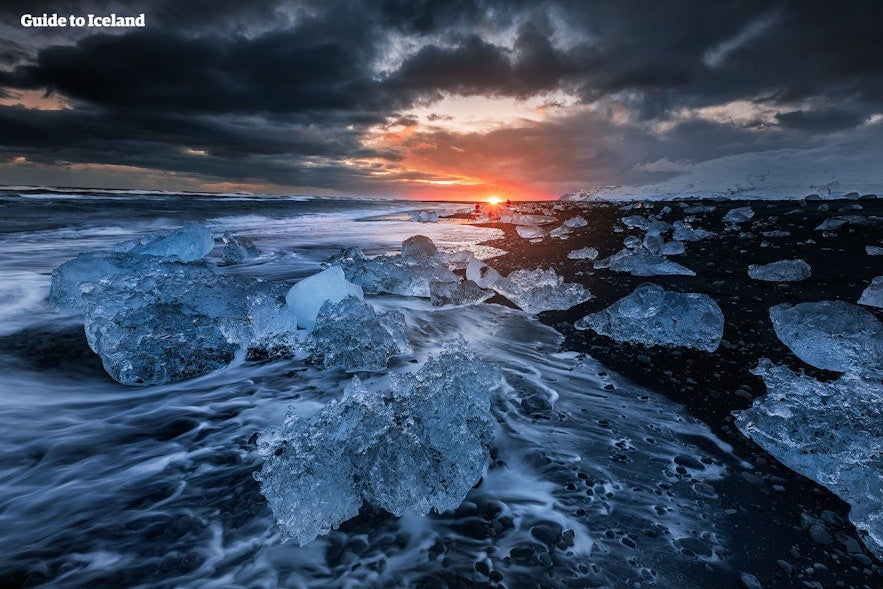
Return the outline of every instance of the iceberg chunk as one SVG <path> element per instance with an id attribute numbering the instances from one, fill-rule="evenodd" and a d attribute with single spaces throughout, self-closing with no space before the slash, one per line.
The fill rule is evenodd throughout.
<path id="1" fill-rule="evenodd" d="M 665 245 L 665 241 L 662 236 L 655 234 L 648 234 L 644 238 L 642 242 L 643 247 L 654 254 L 660 254 Z"/>
<path id="2" fill-rule="evenodd" d="M 331 258 L 328 263 L 340 265 L 344 272 L 346 279 L 362 287 L 365 293 L 388 293 L 405 296 L 430 297 L 430 281 L 455 282 L 458 278 L 448 267 L 447 256 L 439 253 L 436 246 L 427 236 L 415 236 L 403 242 L 402 254 L 390 256 L 378 256 L 370 260 L 357 248 L 350 248 Z"/>
<path id="3" fill-rule="evenodd" d="M 466 279 L 455 282 L 440 282 L 434 281 L 430 283 L 430 297 L 432 306 L 455 305 L 463 305 L 477 303 L 481 302 L 490 298 L 495 294 L 492 290 L 485 290 L 480 287 L 474 281 Z"/>
<path id="4" fill-rule="evenodd" d="M 258 257 L 261 253 L 260 249 L 250 240 L 242 237 L 237 238 L 227 232 L 223 234 L 222 239 L 225 245 L 222 252 L 222 257 L 224 265 L 232 265 L 240 263 L 246 260 Z"/>
<path id="5" fill-rule="evenodd" d="M 768 392 L 764 397 L 755 400 L 750 408 L 738 414 L 734 424 L 746 435 L 790 468 L 828 488 L 852 506 L 849 518 L 859 530 L 866 532 L 865 543 L 879 558 L 883 558 L 883 475 L 883 390 L 880 379 L 848 374 L 833 382 L 823 383 L 804 375 L 796 375 L 786 367 L 773 365 L 768 359 L 762 359 L 753 373 L 763 378 Z"/>
<path id="6" fill-rule="evenodd" d="M 863 292 L 858 301 L 858 303 L 862 305 L 871 306 L 879 308 L 883 308 L 883 276 L 878 276 L 873 279 L 871 283 Z"/>
<path id="7" fill-rule="evenodd" d="M 685 246 L 682 241 L 674 240 L 675 241 L 666 242 L 661 251 L 660 254 L 665 256 L 674 255 L 682 255 L 685 251 Z"/>
<path id="8" fill-rule="evenodd" d="M 876 256 L 883 255 L 883 247 L 877 246 L 873 246 L 869 245 L 865 247 L 866 253 L 868 255 Z"/>
<path id="9" fill-rule="evenodd" d="M 643 248 L 630 249 L 626 248 L 603 260 L 595 261 L 594 268 L 608 268 L 613 271 L 628 272 L 635 276 L 674 275 L 680 275 L 695 276 L 695 272 L 675 262 L 669 260 L 662 256 L 654 254 Z"/>
<path id="10" fill-rule="evenodd" d="M 118 252 L 141 255 L 148 255 L 169 258 L 175 258 L 182 261 L 194 261 L 200 259 L 209 253 L 214 246 L 211 230 L 203 224 L 191 224 L 183 227 L 171 230 L 152 233 L 144 237 L 117 244 L 113 249 Z"/>
<path id="11" fill-rule="evenodd" d="M 729 210 L 722 219 L 724 222 L 738 224 L 747 221 L 754 217 L 754 212 L 751 207 L 740 207 Z"/>
<path id="12" fill-rule="evenodd" d="M 348 372 L 384 370 L 390 356 L 410 350 L 404 316 L 399 310 L 377 314 L 371 305 L 353 296 L 348 296 L 338 302 L 326 301 L 320 309 L 308 342 L 311 353 L 311 360 L 324 368 L 339 367 Z"/>
<path id="13" fill-rule="evenodd" d="M 581 216 L 577 215 L 577 216 L 571 218 L 565 221 L 564 224 L 566 227 L 573 228 L 583 227 L 588 224 L 586 220 Z"/>
<path id="14" fill-rule="evenodd" d="M 466 278 L 476 283 L 479 287 L 485 289 L 490 288 L 503 278 L 497 271 L 478 259 L 474 259 L 467 264 L 466 273 Z"/>
<path id="15" fill-rule="evenodd" d="M 810 277 L 811 273 L 811 268 L 807 262 L 801 259 L 795 259 L 791 260 L 783 260 L 763 265 L 749 265 L 748 269 L 748 273 L 750 277 L 756 280 L 776 282 L 787 282 L 804 280 Z"/>
<path id="16" fill-rule="evenodd" d="M 674 230 L 673 233 L 673 239 L 680 241 L 698 241 L 716 236 L 713 232 L 706 231 L 700 228 L 694 228 L 683 221 L 675 221 L 672 225 Z"/>
<path id="17" fill-rule="evenodd" d="M 527 239 L 542 238 L 548 235 L 547 231 L 538 226 L 530 225 L 516 225 L 515 229 L 518 235 L 523 238 Z"/>
<path id="18" fill-rule="evenodd" d="M 388 391 L 369 392 L 357 377 L 348 385 L 341 400 L 331 402 L 307 420 L 290 413 L 281 427 L 261 435 L 258 446 L 264 462 L 256 477 L 285 538 L 305 544 L 356 515 L 364 501 L 395 514 L 440 512 L 458 507 L 470 489 L 478 482 L 488 465 L 495 424 L 490 409 L 491 392 L 501 381 L 499 369 L 484 363 L 462 349 L 449 349 L 436 358 L 430 358 L 416 374 L 392 374 Z"/>
<path id="19" fill-rule="evenodd" d="M 794 305 L 782 304 L 770 308 L 770 316 L 777 336 L 800 359 L 814 367 L 840 372 L 854 372 L 879 371 L 883 365 L 883 323 L 862 307 L 841 301 L 821 301 Z"/>
<path id="20" fill-rule="evenodd" d="M 632 215 L 621 218 L 621 222 L 627 227 L 631 228 L 646 229 L 650 226 L 650 222 L 647 218 L 637 215 Z"/>
<path id="21" fill-rule="evenodd" d="M 75 258 L 66 262 L 53 270 L 49 299 L 51 305 L 60 312 L 83 312 L 85 308 L 83 294 L 89 291 L 102 281 L 121 275 L 137 271 L 140 266 L 144 271 L 160 262 L 160 259 L 122 254 L 102 254 L 80 254 Z"/>
<path id="22" fill-rule="evenodd" d="M 84 295 L 85 309 L 85 332 L 89 346 L 101 357 L 105 370 L 118 382 L 131 385 L 158 384 L 183 380 L 207 373 L 230 363 L 236 351 L 247 346 L 253 335 L 244 288 L 239 280 L 218 275 L 213 269 L 204 264 L 161 263 L 147 272 L 120 275 L 103 281 Z"/>
<path id="23" fill-rule="evenodd" d="M 571 251 L 567 254 L 567 258 L 576 260 L 581 259 L 594 260 L 598 257 L 599 253 L 597 249 L 592 247 L 585 247 L 580 249 Z"/>
<path id="24" fill-rule="evenodd" d="M 708 295 L 696 293 L 679 293 L 665 290 L 660 286 L 648 283 L 640 286 L 632 293 L 600 312 L 588 315 L 576 322 L 575 327 L 582 330 L 589 329 L 622 342 L 639 343 L 654 346 L 683 346 L 711 352 L 716 350 L 723 336 L 724 316 L 718 305 Z"/>
<path id="25" fill-rule="evenodd" d="M 492 288 L 516 304 L 527 313 L 537 313 L 549 310 L 565 310 L 590 299 L 594 296 L 587 289 L 578 283 L 565 283 L 563 277 L 558 275 L 551 269 L 537 269 L 535 270 L 520 270 L 510 273 L 506 278 L 493 283 Z"/>
<path id="26" fill-rule="evenodd" d="M 564 225 L 558 227 L 549 231 L 548 236 L 555 238 L 565 238 L 572 233 L 572 229 Z"/>
<path id="27" fill-rule="evenodd" d="M 673 227 L 667 223 L 662 221 L 656 220 L 649 224 L 644 235 L 649 236 L 660 236 L 666 233 Z"/>
<path id="28" fill-rule="evenodd" d="M 248 347 L 254 357 L 271 356 L 290 357 L 302 348 L 304 331 L 298 329 L 297 315 L 295 309 L 287 304 L 286 295 L 289 289 L 284 284 L 268 282 L 256 282 L 247 289 L 248 317 L 253 331 L 252 340 Z"/>
<path id="29" fill-rule="evenodd" d="M 298 325 L 302 328 L 312 328 L 321 307 L 326 301 L 339 302 L 349 295 L 360 299 L 363 298 L 362 287 L 347 281 L 342 269 L 337 266 L 332 266 L 302 280 L 291 287 L 286 296 L 287 303 L 294 311 L 297 317 Z"/>
<path id="30" fill-rule="evenodd" d="M 417 211 L 413 211 L 409 212 L 409 216 L 411 219 L 413 221 L 421 223 L 434 223 L 438 222 L 439 216 L 438 212 L 434 210 L 421 210 Z"/>

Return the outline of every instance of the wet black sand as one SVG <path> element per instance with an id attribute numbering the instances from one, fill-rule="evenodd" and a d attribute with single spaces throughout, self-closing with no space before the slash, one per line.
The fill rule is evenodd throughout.
<path id="1" fill-rule="evenodd" d="M 720 510 L 728 515 L 732 574 L 720 576 L 718 587 L 740 587 L 740 571 L 752 573 L 764 587 L 883 587 L 883 566 L 858 540 L 859 534 L 847 520 L 848 505 L 822 487 L 786 468 L 732 426 L 732 412 L 749 407 L 753 398 L 766 394 L 762 380 L 749 372 L 763 357 L 826 381 L 837 375 L 805 365 L 776 338 L 767 310 L 775 304 L 840 299 L 854 304 L 873 277 L 883 274 L 883 257 L 866 255 L 865 246 L 883 244 L 883 227 L 878 220 L 865 225 L 850 224 L 830 233 L 814 230 L 824 220 L 841 214 L 883 217 L 883 198 L 852 201 L 783 201 L 689 202 L 716 206 L 713 212 L 695 215 L 693 226 L 716 232 L 719 237 L 686 244 L 686 254 L 670 258 L 694 270 L 698 276 L 637 277 L 605 269 L 593 270 L 591 260 L 569 260 L 566 253 L 587 246 L 596 247 L 603 259 L 619 250 L 626 235 L 644 236 L 640 229 L 613 230 L 625 215 L 658 213 L 667 205 L 673 210 L 659 218 L 669 223 L 687 216 L 677 202 L 646 203 L 641 209 L 623 210 L 620 203 L 550 203 L 514 205 L 525 212 L 550 212 L 561 221 L 580 214 L 589 224 L 573 230 L 566 240 L 547 237 L 537 244 L 519 237 L 511 224 L 487 224 L 505 231 L 505 238 L 485 243 L 509 252 L 490 263 L 503 274 L 522 268 L 551 267 L 568 282 L 582 282 L 597 297 L 570 310 L 541 313 L 540 319 L 566 335 L 566 348 L 591 354 L 609 368 L 680 403 L 705 422 L 753 466 L 716 483 Z M 604 309 L 646 281 L 677 291 L 707 293 L 720 305 L 725 317 L 724 339 L 715 353 L 620 343 L 590 331 L 576 331 L 572 324 L 584 315 Z M 746 273 L 748 265 L 802 257 L 812 268 L 812 277 L 802 282 L 774 283 L 751 280 Z M 724 231 L 723 215 L 736 206 L 751 206 L 756 214 L 737 231 Z M 761 231 L 788 230 L 788 237 L 763 237 Z M 841 210 L 859 204 L 862 210 Z M 491 302 L 508 302 L 497 296 Z M 882 320 L 883 312 L 871 309 Z"/>

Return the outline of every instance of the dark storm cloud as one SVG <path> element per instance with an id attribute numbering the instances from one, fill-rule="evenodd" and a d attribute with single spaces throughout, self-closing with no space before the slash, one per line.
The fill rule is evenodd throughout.
<path id="1" fill-rule="evenodd" d="M 472 144 L 493 153 L 493 139 L 524 146 L 561 144 L 580 153 L 535 173 L 576 179 L 583 168 L 586 181 L 593 181 L 600 162 L 621 181 L 638 161 L 702 157 L 702 153 L 728 153 L 819 141 L 826 132 L 846 132 L 883 108 L 883 13 L 875 2 L 780 2 L 740 0 L 724 3 L 585 1 L 400 0 L 309 2 L 211 0 L 124 2 L 56 0 L 28 4 L 28 12 L 147 14 L 146 30 L 74 31 L 62 41 L 58 31 L 26 33 L 16 28 L 22 9 L 5 2 L 0 8 L 0 24 L 16 35 L 0 44 L 0 99 L 25 91 L 62 96 L 72 108 L 51 112 L 0 105 L 0 155 L 25 155 L 32 161 L 112 162 L 228 178 L 263 176 L 281 184 L 308 181 L 317 186 L 364 186 L 360 172 L 340 163 L 351 158 L 402 159 L 400 151 L 365 147 L 360 137 L 375 123 L 416 124 L 402 116 L 409 106 L 448 94 L 524 97 L 560 90 L 590 101 L 621 101 L 634 127 L 605 127 L 605 132 L 622 134 L 623 149 L 598 148 L 591 135 L 599 124 L 583 128 L 551 122 L 544 130 L 515 128 Z M 663 142 L 648 132 L 646 124 L 668 120 L 681 109 L 721 104 L 735 100 L 770 103 L 780 110 L 772 122 L 749 129 L 714 121 L 688 121 L 671 126 Z"/>

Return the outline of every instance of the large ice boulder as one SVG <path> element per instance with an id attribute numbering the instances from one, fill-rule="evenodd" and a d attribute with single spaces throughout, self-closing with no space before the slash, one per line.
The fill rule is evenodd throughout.
<path id="1" fill-rule="evenodd" d="M 143 237 L 127 241 L 114 246 L 114 250 L 118 252 L 139 255 L 146 255 L 177 259 L 181 261 L 194 261 L 200 259 L 209 253 L 213 248 L 214 244 L 211 230 L 206 225 L 193 223 L 177 229 L 152 233 Z"/>
<path id="2" fill-rule="evenodd" d="M 564 226 L 571 228 L 577 228 L 586 226 L 589 223 L 581 216 L 578 215 L 569 219 L 564 222 Z"/>
<path id="3" fill-rule="evenodd" d="M 541 227 L 532 225 L 517 225 L 515 228 L 518 235 L 523 238 L 528 239 L 533 239 L 542 238 L 548 235 L 548 232 Z"/>
<path id="4" fill-rule="evenodd" d="M 867 534 L 862 540 L 879 558 L 883 558 L 883 464 L 880 458 L 883 454 L 883 387 L 879 378 L 864 378 L 859 375 L 847 374 L 832 382 L 824 383 L 804 375 L 797 375 L 785 366 L 774 366 L 768 359 L 762 359 L 753 373 L 763 378 L 768 393 L 736 417 L 735 424 L 740 430 L 788 467 L 828 488 L 852 506 L 849 517 L 856 527 Z"/>
<path id="5" fill-rule="evenodd" d="M 459 278 L 449 269 L 447 257 L 438 251 L 436 245 L 426 236 L 414 236 L 403 243 L 401 254 L 389 256 L 379 256 L 369 259 L 356 247 L 345 250 L 330 259 L 328 263 L 338 265 L 343 269 L 346 279 L 362 287 L 363 291 L 370 294 L 383 293 L 430 298 L 430 282 L 455 282 Z"/>
<path id="6" fill-rule="evenodd" d="M 408 214 L 412 221 L 423 223 L 436 223 L 439 219 L 438 211 L 434 210 L 420 210 L 418 211 L 410 211 Z"/>
<path id="7" fill-rule="evenodd" d="M 682 346 L 712 352 L 716 350 L 723 336 L 724 316 L 718 305 L 708 295 L 697 293 L 679 293 L 665 290 L 656 284 L 643 284 L 632 293 L 600 312 L 588 315 L 575 323 L 577 329 L 589 329 L 622 342 L 639 343 L 654 346 Z"/>
<path id="8" fill-rule="evenodd" d="M 793 259 L 791 260 L 782 260 L 763 265 L 757 265 L 753 264 L 748 266 L 748 273 L 750 277 L 756 280 L 775 282 L 788 282 L 805 280 L 811 276 L 811 268 L 807 262 L 801 259 Z"/>
<path id="9" fill-rule="evenodd" d="M 84 325 L 88 344 L 101 358 L 105 370 L 117 381 L 131 385 L 159 384 L 187 379 L 207 373 L 230 363 L 237 350 L 247 347 L 253 336 L 245 290 L 240 279 L 221 276 L 212 268 L 203 264 L 167 262 L 136 273 L 124 274 L 105 279 L 84 295 L 85 309 Z"/>
<path id="10" fill-rule="evenodd" d="M 727 212 L 722 219 L 724 222 L 738 224 L 749 220 L 753 218 L 755 214 L 751 207 L 738 207 Z"/>
<path id="11" fill-rule="evenodd" d="M 857 302 L 862 305 L 871 306 L 879 308 L 883 308 L 883 276 L 879 276 L 874 278 L 869 286 L 864 290 Z"/>
<path id="12" fill-rule="evenodd" d="M 841 301 L 822 301 L 797 304 L 793 307 L 787 304 L 776 305 L 770 309 L 770 316 L 777 336 L 800 359 L 815 367 L 840 372 L 860 373 L 883 370 L 883 323 L 862 307 Z"/>
<path id="13" fill-rule="evenodd" d="M 308 329 L 312 327 L 323 304 L 327 301 L 338 302 L 351 295 L 359 299 L 363 298 L 362 287 L 347 281 L 343 271 L 339 266 L 332 266 L 316 274 L 303 279 L 290 288 L 286 296 L 287 303 L 296 313 L 299 327 Z"/>
<path id="14" fill-rule="evenodd" d="M 549 310 L 565 310 L 593 298 L 589 290 L 577 283 L 565 283 L 563 277 L 558 275 L 551 269 L 538 269 L 534 270 L 520 270 L 510 273 L 507 277 L 492 284 L 492 288 L 516 304 L 527 313 L 537 313 Z"/>
<path id="15" fill-rule="evenodd" d="M 647 229 L 650 224 L 650 220 L 642 216 L 632 215 L 621 218 L 621 222 L 627 227 L 630 228 Z"/>
<path id="16" fill-rule="evenodd" d="M 310 418 L 300 418 L 290 412 L 282 426 L 261 435 L 258 446 L 264 463 L 256 478 L 285 537 L 304 545 L 358 514 L 363 501 L 397 515 L 442 512 L 457 507 L 483 474 L 490 460 L 490 449 L 494 435 L 494 422 L 490 409 L 491 392 L 500 382 L 500 370 L 483 362 L 462 349 L 449 349 L 436 358 L 430 358 L 416 374 L 391 374 L 388 390 L 369 391 L 354 377 L 339 401 L 333 401 Z"/>
<path id="17" fill-rule="evenodd" d="M 680 275 L 695 276 L 695 272 L 675 262 L 671 261 L 660 255 L 653 253 L 642 247 L 638 247 L 633 249 L 625 248 L 605 259 L 596 261 L 594 265 L 595 269 L 604 268 L 620 272 L 628 272 L 635 276 L 674 275 Z"/>
<path id="18" fill-rule="evenodd" d="M 384 370 L 390 356 L 410 350 L 403 313 L 394 310 L 377 314 L 371 305 L 356 297 L 348 296 L 338 302 L 326 301 L 321 307 L 307 344 L 311 352 L 311 360 L 324 368 L 339 367 L 348 372 Z"/>
<path id="19" fill-rule="evenodd" d="M 303 342 L 306 332 L 298 329 L 297 313 L 286 301 L 286 295 L 289 289 L 285 284 L 273 282 L 255 281 L 246 287 L 247 312 L 252 331 L 252 338 L 248 346 L 251 353 L 257 357 L 274 356 L 289 357 L 295 354 L 303 348 Z"/>

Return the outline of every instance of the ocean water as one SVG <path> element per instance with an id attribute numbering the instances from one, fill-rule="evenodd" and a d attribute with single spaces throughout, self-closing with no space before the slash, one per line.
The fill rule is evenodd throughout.
<path id="1" fill-rule="evenodd" d="M 253 474 L 260 466 L 256 436 L 281 422 L 290 406 L 307 413 L 340 396 L 349 376 L 292 361 L 236 362 L 231 366 L 186 382 L 150 387 L 126 387 L 111 380 L 86 345 L 80 317 L 57 314 L 47 303 L 51 270 L 81 252 L 100 251 L 119 241 L 193 221 L 207 222 L 217 236 L 226 231 L 254 240 L 263 255 L 229 270 L 289 284 L 318 270 L 320 262 L 342 247 L 358 245 L 369 254 L 394 252 L 404 238 L 424 233 L 446 250 L 473 249 L 486 258 L 495 252 L 475 244 L 499 236 L 497 231 L 459 223 L 417 224 L 408 219 L 414 202 L 98 192 L 9 191 L 0 197 L 0 579 L 12 586 L 93 587 L 356 587 L 527 586 L 540 582 L 563 587 L 709 586 L 717 571 L 728 570 L 728 537 L 714 484 L 744 465 L 727 445 L 678 405 L 617 375 L 587 356 L 563 349 L 560 333 L 519 311 L 491 304 L 435 309 L 425 300 L 387 296 L 370 298 L 376 307 L 404 312 L 414 352 L 392 359 L 389 370 L 415 370 L 447 341 L 462 335 L 482 358 L 501 366 L 505 382 L 494 395 L 493 411 L 497 424 L 493 465 L 457 511 L 397 518 L 366 506 L 358 517 L 304 547 L 283 542 Z M 541 522 L 572 531 L 572 542 L 550 547 L 530 533 Z M 520 400 L 533 394 L 545 397 L 553 408 L 539 418 L 524 413 Z M 367 377 L 366 386 L 383 387 L 383 374 Z M 219 247 L 207 259 L 220 261 Z"/>

